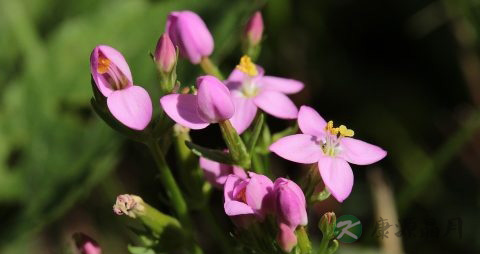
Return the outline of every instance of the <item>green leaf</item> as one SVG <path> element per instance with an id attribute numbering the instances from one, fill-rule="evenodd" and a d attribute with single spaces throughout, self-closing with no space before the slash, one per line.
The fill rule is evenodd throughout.
<path id="1" fill-rule="evenodd" d="M 132 254 L 156 254 L 156 253 L 153 249 L 146 247 L 138 246 L 128 245 L 128 251 Z"/>
<path id="2" fill-rule="evenodd" d="M 254 149 L 256 145 L 262 129 L 264 122 L 264 115 L 263 113 L 259 113 L 257 116 L 252 133 L 248 141 L 248 146 L 247 146 L 249 154 L 252 155 L 254 151 Z"/>
<path id="3" fill-rule="evenodd" d="M 195 144 L 189 141 L 184 142 L 187 146 L 187 147 L 191 149 L 193 153 L 201 157 L 202 157 L 218 162 L 226 164 L 235 164 L 235 163 L 228 153 L 218 150 L 206 148 Z"/>

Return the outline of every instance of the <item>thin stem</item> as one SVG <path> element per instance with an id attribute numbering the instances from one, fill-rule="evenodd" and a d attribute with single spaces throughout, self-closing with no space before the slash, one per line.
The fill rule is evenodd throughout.
<path id="1" fill-rule="evenodd" d="M 183 226 L 190 228 L 192 224 L 188 215 L 188 210 L 187 205 L 179 187 L 166 162 L 158 143 L 152 138 L 148 143 L 149 148 L 153 157 L 154 157 L 156 163 L 160 174 L 160 178 L 162 182 L 173 205 L 174 210 L 177 215 Z"/>
<path id="2" fill-rule="evenodd" d="M 230 121 L 227 120 L 219 123 L 222 133 L 225 142 L 233 159 L 237 164 L 245 169 L 250 169 L 251 165 L 251 161 L 250 156 L 247 151 L 246 147 L 241 138 L 233 127 Z"/>
<path id="3" fill-rule="evenodd" d="M 330 239 L 326 239 L 328 238 L 324 235 L 322 238 L 320 245 L 318 249 L 318 254 L 326 254 L 327 252 L 327 250 Z"/>
<path id="4" fill-rule="evenodd" d="M 224 78 L 222 74 L 219 70 L 217 66 L 207 57 L 203 57 L 201 60 L 200 65 L 203 70 L 206 74 L 212 75 L 216 77 L 221 80 L 224 80 Z"/>

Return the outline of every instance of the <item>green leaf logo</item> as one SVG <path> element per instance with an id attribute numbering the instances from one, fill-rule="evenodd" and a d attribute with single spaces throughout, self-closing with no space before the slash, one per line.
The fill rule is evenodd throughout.
<path id="1" fill-rule="evenodd" d="M 344 243 L 350 243 L 354 242 L 359 239 L 362 233 L 362 225 L 359 219 L 352 215 L 343 215 L 337 219 L 334 230 L 334 234 L 335 234 L 337 240 Z"/>

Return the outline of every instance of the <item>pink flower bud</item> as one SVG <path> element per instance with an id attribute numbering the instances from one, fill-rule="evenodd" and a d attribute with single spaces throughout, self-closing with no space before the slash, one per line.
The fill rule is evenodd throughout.
<path id="1" fill-rule="evenodd" d="M 274 184 L 274 192 L 276 196 L 275 201 L 275 206 L 277 215 L 280 223 L 286 224 L 290 227 L 294 229 L 299 225 L 307 226 L 308 220 L 306 209 L 306 202 L 305 197 L 300 187 L 294 182 L 290 180 L 283 178 L 278 178 Z"/>
<path id="2" fill-rule="evenodd" d="M 198 106 L 197 111 L 200 118 L 206 122 L 215 123 L 230 119 L 233 115 L 235 111 L 234 105 L 229 91 L 227 87 L 219 80 L 216 77 L 207 75 L 198 78 L 196 83 L 197 87 L 197 100 Z"/>
<path id="3" fill-rule="evenodd" d="M 75 233 L 73 236 L 74 241 L 77 248 L 80 252 L 82 254 L 101 254 L 102 252 L 100 247 L 97 242 L 88 236 L 82 233 Z"/>
<path id="4" fill-rule="evenodd" d="M 165 73 L 170 73 L 172 70 L 175 64 L 176 60 L 176 51 L 174 46 L 167 32 L 160 37 L 160 38 L 157 43 L 157 44 L 154 56 L 155 57 L 155 61 L 159 70 Z"/>
<path id="5" fill-rule="evenodd" d="M 292 250 L 297 244 L 297 238 L 295 234 L 295 229 L 290 228 L 288 225 L 281 223 L 279 226 L 279 231 L 277 235 L 277 241 L 279 245 L 285 252 L 290 253 Z"/>
<path id="6" fill-rule="evenodd" d="M 174 45 L 178 46 L 180 51 L 181 56 L 189 59 L 194 64 L 200 63 L 202 57 L 208 56 L 213 52 L 214 44 L 213 38 L 206 25 L 200 17 L 196 13 L 189 11 L 180 11 L 176 12 L 171 12 L 167 18 L 166 29 L 166 33 L 168 33 Z"/>
<path id="7" fill-rule="evenodd" d="M 245 30 L 245 34 L 248 39 L 249 44 L 252 45 L 256 45 L 261 41 L 263 33 L 264 26 L 262 16 L 260 11 L 258 11 L 254 13 L 254 14 L 250 19 L 247 24 Z"/>

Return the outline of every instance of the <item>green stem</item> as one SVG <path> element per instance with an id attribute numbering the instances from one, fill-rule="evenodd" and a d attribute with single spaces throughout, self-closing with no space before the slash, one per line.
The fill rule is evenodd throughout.
<path id="1" fill-rule="evenodd" d="M 219 70 L 217 66 L 207 57 L 203 57 L 201 60 L 200 65 L 203 70 L 206 74 L 212 75 L 216 77 L 221 80 L 224 80 L 224 78 L 222 74 Z"/>
<path id="2" fill-rule="evenodd" d="M 166 190 L 175 211 L 177 215 L 183 226 L 190 228 L 192 224 L 188 215 L 188 210 L 187 205 L 179 187 L 173 175 L 166 162 L 158 143 L 153 139 L 149 139 L 151 140 L 147 144 L 156 163 L 160 174 L 160 178 Z"/>
<path id="3" fill-rule="evenodd" d="M 318 254 L 326 254 L 327 252 L 327 250 L 330 239 L 329 239 L 324 235 L 322 238 L 320 245 L 318 249 Z"/>
<path id="4" fill-rule="evenodd" d="M 237 164 L 245 169 L 250 169 L 251 165 L 251 160 L 246 148 L 246 147 L 241 138 L 233 127 L 230 121 L 227 120 L 219 123 L 222 133 L 224 139 L 231 155 L 233 159 Z"/>
<path id="5" fill-rule="evenodd" d="M 310 254 L 312 249 L 311 245 L 307 232 L 306 233 L 305 227 L 299 227 L 297 230 L 298 243 L 301 253 L 302 254 Z"/>

